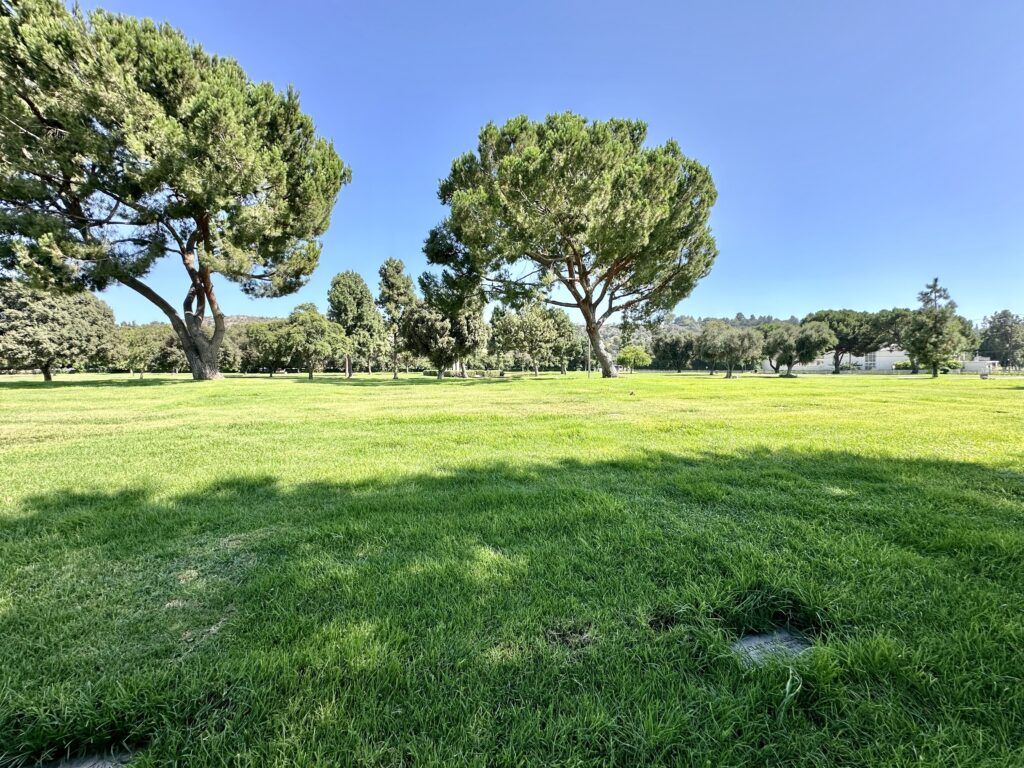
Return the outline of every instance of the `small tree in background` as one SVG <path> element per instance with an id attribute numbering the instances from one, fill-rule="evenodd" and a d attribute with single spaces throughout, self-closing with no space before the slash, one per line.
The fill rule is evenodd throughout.
<path id="1" fill-rule="evenodd" d="M 876 349 L 876 334 L 870 313 L 846 309 L 823 310 L 809 314 L 803 322 L 817 321 L 824 322 L 832 332 L 836 339 L 833 349 L 833 358 L 834 374 L 840 374 L 843 356 L 863 355 Z"/>
<path id="2" fill-rule="evenodd" d="M 782 324 L 770 332 L 763 345 L 763 353 L 773 360 L 772 367 L 777 373 L 783 365 L 786 369 L 784 377 L 793 377 L 792 369 L 797 364 L 810 364 L 821 354 L 835 345 L 836 339 L 830 328 L 825 323 L 818 321 L 810 321 L 798 326 L 790 323 Z"/>
<path id="3" fill-rule="evenodd" d="M 340 325 L 349 340 L 349 349 L 344 358 L 346 376 L 350 378 L 352 374 L 352 356 L 357 355 L 367 362 L 368 368 L 372 368 L 372 359 L 383 348 L 383 338 L 386 332 L 374 299 L 366 282 L 359 274 L 353 271 L 344 271 L 333 277 L 328 294 L 328 319 Z"/>
<path id="4" fill-rule="evenodd" d="M 427 358 L 436 368 L 438 381 L 443 379 L 445 369 L 454 364 L 457 358 L 457 343 L 453 335 L 450 321 L 436 309 L 424 303 L 419 303 L 408 308 L 401 320 L 401 335 L 405 349 L 413 353 Z"/>
<path id="5" fill-rule="evenodd" d="M 169 334 L 173 333 L 168 324 L 155 322 L 140 325 L 132 324 L 123 324 L 117 327 L 117 351 L 114 359 L 117 367 L 127 370 L 131 373 L 138 371 L 140 380 L 144 377 L 144 373 L 155 368 L 158 356 Z"/>
<path id="6" fill-rule="evenodd" d="M 632 372 L 637 368 L 641 368 L 651 365 L 652 359 L 646 350 L 641 345 L 633 344 L 625 346 L 618 351 L 617 362 L 620 366 L 625 366 Z"/>
<path id="7" fill-rule="evenodd" d="M 735 367 L 750 364 L 755 364 L 762 359 L 764 342 L 762 334 L 754 328 L 732 329 L 724 337 L 723 349 L 724 359 L 728 367 L 727 378 L 733 378 L 733 371 Z"/>
<path id="8" fill-rule="evenodd" d="M 717 320 L 709 320 L 704 324 L 696 341 L 697 355 L 709 365 L 709 375 L 715 375 L 717 363 L 725 360 L 727 340 L 733 329 L 723 321 Z"/>
<path id="9" fill-rule="evenodd" d="M 586 354 L 587 340 L 581 333 L 579 328 L 573 324 L 567 313 L 561 309 L 552 307 L 545 310 L 550 318 L 554 331 L 554 341 L 551 347 L 551 355 L 553 359 L 559 366 L 560 374 L 566 374 L 568 362 L 573 359 Z"/>
<path id="10" fill-rule="evenodd" d="M 400 357 L 402 352 L 401 324 L 405 313 L 416 304 L 417 300 L 411 277 L 406 274 L 403 261 L 389 257 L 379 269 L 380 278 L 377 303 L 383 315 L 385 330 L 389 340 L 392 359 L 393 380 L 398 378 Z"/>
<path id="11" fill-rule="evenodd" d="M 453 344 L 454 360 L 449 364 L 454 365 L 457 374 L 465 378 L 465 361 L 477 355 L 486 348 L 490 329 L 483 316 L 485 304 L 484 295 L 475 276 L 444 269 L 439 277 L 431 273 L 425 273 L 418 279 L 424 302 L 448 322 L 448 334 Z"/>
<path id="12" fill-rule="evenodd" d="M 984 319 L 980 341 L 980 354 L 998 361 L 1002 367 L 1018 369 L 1024 366 L 1024 317 L 1014 314 L 1009 310 L 1002 310 Z"/>
<path id="13" fill-rule="evenodd" d="M 653 341 L 653 357 L 658 367 L 680 372 L 693 360 L 695 345 L 695 335 L 682 329 L 669 328 L 660 330 L 655 335 Z"/>
<path id="14" fill-rule="evenodd" d="M 918 361 L 907 348 L 914 311 L 906 308 L 893 308 L 879 311 L 873 315 L 870 322 L 872 331 L 874 349 L 886 348 L 891 350 L 901 349 L 910 356 L 910 368 L 912 373 L 918 373 L 919 367 Z"/>
<path id="15" fill-rule="evenodd" d="M 301 360 L 302 368 L 307 371 L 309 380 L 313 378 L 314 371 L 322 371 L 329 362 L 342 359 L 349 349 L 348 340 L 341 326 L 329 320 L 319 312 L 314 304 L 306 303 L 294 308 L 287 321 L 287 338 L 297 358 Z"/>
<path id="16" fill-rule="evenodd" d="M 958 355 L 970 345 L 972 332 L 968 333 L 969 323 L 956 315 L 956 304 L 950 298 L 948 291 L 939 284 L 937 277 L 917 295 L 921 306 L 915 313 L 908 329 L 907 350 L 924 366 L 930 368 L 933 377 L 937 377 L 942 364 Z"/>
<path id="17" fill-rule="evenodd" d="M 1 280 L 0 285 L 0 361 L 7 367 L 17 369 L 39 368 L 45 381 L 51 381 L 54 369 L 63 367 L 100 365 L 109 362 L 117 352 L 117 334 L 113 313 L 109 306 L 88 292 L 54 293 L 37 290 L 13 280 Z"/>
<path id="18" fill-rule="evenodd" d="M 247 371 L 267 370 L 271 378 L 275 371 L 287 367 L 291 359 L 293 352 L 288 332 L 288 321 L 283 319 L 275 319 L 267 321 L 250 323 L 246 325 L 241 345 L 242 358 L 241 365 Z"/>

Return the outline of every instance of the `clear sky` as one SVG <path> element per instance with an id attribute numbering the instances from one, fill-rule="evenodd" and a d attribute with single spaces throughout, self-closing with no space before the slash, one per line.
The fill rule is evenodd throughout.
<path id="1" fill-rule="evenodd" d="M 709 165 L 720 194 L 711 219 L 721 253 L 711 273 L 676 312 L 700 316 L 749 313 L 787 316 L 835 306 L 869 310 L 912 303 L 924 282 L 938 275 L 966 315 L 974 320 L 1001 308 L 1024 312 L 1024 3 L 1019 0 L 907 1 L 566 2 L 530 0 L 502 4 L 481 2 L 245 2 L 238 0 L 105 0 L 104 8 L 169 21 L 211 52 L 236 58 L 253 79 L 298 87 L 304 108 L 353 170 L 353 182 L 340 192 L 320 265 L 308 286 L 288 298 L 250 300 L 221 279 L 217 291 L 228 314 L 283 315 L 302 300 L 325 306 L 326 287 L 335 272 L 354 268 L 376 289 L 378 265 L 389 256 L 402 258 L 415 276 L 425 268 L 421 241 L 445 213 L 436 198 L 437 183 L 457 155 L 474 147 L 480 126 L 524 113 L 536 119 L 569 109 L 593 119 L 625 117 L 647 120 L 651 143 L 675 137 L 686 153 Z M 156 307 L 121 287 L 103 293 L 120 320 L 164 319 Z M 178 305 L 184 288 L 180 266 L 168 259 L 149 279 Z"/>

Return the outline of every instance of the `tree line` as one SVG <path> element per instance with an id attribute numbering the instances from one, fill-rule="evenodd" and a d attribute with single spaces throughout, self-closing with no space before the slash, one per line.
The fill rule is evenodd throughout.
<path id="1" fill-rule="evenodd" d="M 227 324 L 217 363 L 220 371 L 273 374 L 287 370 L 304 370 L 311 379 L 316 371 L 337 370 L 351 377 L 358 371 L 425 371 L 442 379 L 447 370 L 465 378 L 471 371 L 500 376 L 506 371 L 583 370 L 594 360 L 585 329 L 573 323 L 565 311 L 535 302 L 517 308 L 495 305 L 486 321 L 483 305 L 467 306 L 439 287 L 436 277 L 428 273 L 420 277 L 418 293 L 401 260 L 389 259 L 381 266 L 376 298 L 360 275 L 352 271 L 336 274 L 328 291 L 326 315 L 310 302 L 296 307 L 287 318 L 251 319 Z M 830 351 L 835 373 L 849 365 L 849 358 L 887 347 L 907 350 L 912 373 L 924 368 L 936 376 L 940 369 L 957 366 L 956 356 L 979 351 L 1009 369 L 1024 367 L 1024 318 L 1005 309 L 986 318 L 978 330 L 955 312 L 955 305 L 935 280 L 920 293 L 920 308 L 862 312 L 851 310 L 821 310 L 799 322 L 771 320 L 752 326 L 710 318 L 691 331 L 669 321 L 651 327 L 616 323 L 603 339 L 619 365 L 630 370 L 638 368 L 723 370 L 729 378 L 737 368 L 759 368 L 764 361 L 779 375 L 791 376 L 795 365 L 810 363 Z M 137 373 L 190 371 L 190 361 L 172 327 L 168 323 L 116 324 L 110 307 L 89 293 L 44 291 L 10 280 L 0 282 L 0 370 L 38 369 L 47 381 L 59 369 L 107 370 Z"/>

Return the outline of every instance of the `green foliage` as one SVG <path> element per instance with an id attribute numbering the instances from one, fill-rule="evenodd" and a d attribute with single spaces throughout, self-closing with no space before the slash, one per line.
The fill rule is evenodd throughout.
<path id="1" fill-rule="evenodd" d="M 71 282 L 99 288 L 115 280 L 140 293 L 166 313 L 198 377 L 214 377 L 225 327 L 214 289 L 213 275 L 220 274 L 252 295 L 284 295 L 301 287 L 318 263 L 321 243 L 338 190 L 351 176 L 329 142 L 317 137 L 293 90 L 277 93 L 270 83 L 252 83 L 234 60 L 208 54 L 169 25 L 98 11 L 72 14 L 57 0 L 21 0 L 0 12 L 0 115 L 0 145 L 0 267 L 15 268 L 41 282 Z M 142 281 L 159 258 L 173 253 L 183 266 L 183 313 Z M 212 336 L 202 326 L 208 310 L 215 319 Z"/>
<path id="2" fill-rule="evenodd" d="M 0 280 L 0 367 L 19 369 L 40 368 L 46 380 L 50 380 L 54 369 L 64 367 L 87 367 L 105 364 L 116 356 L 117 336 L 113 313 L 107 305 L 88 292 L 55 293 L 37 290 L 17 281 Z"/>
<path id="3" fill-rule="evenodd" d="M 392 358 L 393 378 L 398 378 L 400 359 L 402 352 L 402 339 L 400 328 L 405 312 L 417 302 L 412 280 L 406 273 L 404 263 L 400 260 L 389 257 L 379 269 L 379 282 L 377 304 L 382 313 Z"/>
<path id="4" fill-rule="evenodd" d="M 732 330 L 731 326 L 720 320 L 710 320 L 704 324 L 696 340 L 696 355 L 708 363 L 710 372 L 715 373 L 717 363 L 725 361 L 727 354 L 727 344 Z"/>
<path id="5" fill-rule="evenodd" d="M 141 325 L 124 324 L 117 326 L 117 345 L 114 363 L 120 369 L 139 372 L 141 378 L 145 372 L 155 369 L 157 359 L 166 340 L 173 332 L 169 325 L 164 323 L 149 323 Z"/>
<path id="6" fill-rule="evenodd" d="M 347 271 L 336 275 L 332 280 L 328 294 L 328 318 L 342 327 L 350 341 L 350 355 L 358 356 L 369 367 L 385 348 L 385 326 L 371 292 L 364 279 L 357 272 Z"/>
<path id="7" fill-rule="evenodd" d="M 1002 367 L 1017 369 L 1024 367 L 1024 317 L 1014 314 L 1009 310 L 1002 310 L 985 319 L 982 327 L 979 354 L 998 361 Z"/>
<path id="8" fill-rule="evenodd" d="M 968 322 L 956 315 L 956 304 L 950 299 L 948 291 L 940 285 L 937 277 L 918 294 L 920 308 L 915 312 L 909 327 L 906 346 L 908 353 L 922 365 L 931 369 L 933 376 L 937 376 L 941 364 L 963 352 L 974 343 L 973 330 Z"/>
<path id="9" fill-rule="evenodd" d="M 477 151 L 455 159 L 449 176 L 440 183 L 439 197 L 450 209 L 448 219 L 428 237 L 426 252 L 431 263 L 446 265 L 457 279 L 468 283 L 486 281 L 493 295 L 513 305 L 544 296 L 550 303 L 580 308 L 605 376 L 615 376 L 614 365 L 600 341 L 599 329 L 615 312 L 642 318 L 674 307 L 710 269 L 717 252 L 707 221 L 717 194 L 707 168 L 684 156 L 674 140 L 657 147 L 645 147 L 646 125 L 636 120 L 592 121 L 564 112 L 535 123 L 520 115 L 499 127 L 491 122 L 481 130 Z"/>
<path id="10" fill-rule="evenodd" d="M 513 312 L 496 312 L 492 315 L 493 339 L 492 350 L 500 356 L 517 356 L 537 374 L 541 368 L 558 364 L 564 373 L 568 358 L 579 352 L 580 341 L 570 320 L 564 311 L 547 307 L 535 302 Z"/>
<path id="11" fill-rule="evenodd" d="M 349 342 L 341 326 L 329 320 L 319 312 L 314 304 L 304 303 L 295 308 L 289 316 L 285 331 L 287 342 L 301 366 L 312 379 L 314 371 L 322 371 L 328 363 L 337 361 L 349 352 Z"/>
<path id="12" fill-rule="evenodd" d="M 691 332 L 672 327 L 667 327 L 659 330 L 654 336 L 652 344 L 653 348 L 653 364 L 658 368 L 680 372 L 688 365 L 695 355 L 696 346 L 696 336 Z"/>
<path id="13" fill-rule="evenodd" d="M 723 356 L 728 368 L 728 376 L 731 377 L 733 369 L 738 366 L 753 365 L 760 363 L 763 358 L 764 339 L 761 332 L 753 328 L 731 329 L 725 334 L 723 342 Z"/>
<path id="14" fill-rule="evenodd" d="M 293 350 L 287 320 L 276 319 L 268 321 L 249 323 L 244 327 L 244 334 L 240 343 L 241 353 L 240 367 L 246 371 L 266 371 L 272 376 L 274 372 L 288 366 L 293 355 Z"/>
<path id="15" fill-rule="evenodd" d="M 435 367 L 439 379 L 443 378 L 444 371 L 457 360 L 457 344 L 454 336 L 451 322 L 436 309 L 425 303 L 419 303 L 407 309 L 402 319 L 401 334 L 406 348 L 414 354 L 428 358 Z"/>
<path id="16" fill-rule="evenodd" d="M 617 356 L 617 363 L 630 369 L 630 371 L 649 366 L 653 360 L 644 347 L 640 345 L 633 344 L 627 345 L 620 349 Z"/>
<path id="17" fill-rule="evenodd" d="M 809 314 L 803 322 L 819 321 L 825 323 L 834 336 L 833 357 L 834 373 L 838 374 L 842 369 L 842 360 L 844 355 L 853 356 L 863 355 L 878 348 L 878 332 L 873 314 L 847 309 L 823 310 Z"/>
<path id="18" fill-rule="evenodd" d="M 836 344 L 836 338 L 830 327 L 825 322 L 810 320 L 798 326 L 790 323 L 782 324 L 770 331 L 764 343 L 763 352 L 768 357 L 773 369 L 778 373 L 783 365 L 786 369 L 785 376 L 792 376 L 792 369 L 797 364 L 809 364 L 828 349 L 833 349 Z"/>

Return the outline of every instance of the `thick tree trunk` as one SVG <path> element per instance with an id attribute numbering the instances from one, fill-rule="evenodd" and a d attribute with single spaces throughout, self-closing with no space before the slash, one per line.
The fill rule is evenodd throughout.
<path id="1" fill-rule="evenodd" d="M 222 379 L 223 375 L 219 369 L 219 361 L 218 357 L 219 345 L 216 349 L 209 343 L 204 349 L 193 343 L 189 337 L 182 339 L 179 333 L 179 339 L 182 343 L 185 355 L 188 361 L 193 380 L 209 380 Z"/>
<path id="2" fill-rule="evenodd" d="M 838 376 L 841 372 L 841 364 L 843 353 L 838 351 L 834 353 L 834 374 Z"/>
<path id="3" fill-rule="evenodd" d="M 933 378 L 937 378 L 939 374 L 939 368 L 938 364 L 933 364 L 931 367 L 932 372 L 932 376 Z"/>
<path id="4" fill-rule="evenodd" d="M 560 364 L 560 374 L 562 375 L 566 375 L 567 371 L 566 364 L 564 360 L 562 360 Z"/>
<path id="5" fill-rule="evenodd" d="M 732 364 L 729 364 L 727 368 L 727 373 L 726 378 L 729 379 L 733 378 L 733 368 Z"/>
<path id="6" fill-rule="evenodd" d="M 911 362 L 911 373 L 915 375 L 920 372 L 920 368 L 917 360 L 913 359 Z"/>
<path id="7" fill-rule="evenodd" d="M 52 382 L 52 362 L 47 362 L 40 366 L 40 368 L 45 382 Z"/>
<path id="8" fill-rule="evenodd" d="M 792 377 L 793 364 L 788 364 L 785 376 L 788 377 Z"/>
<path id="9" fill-rule="evenodd" d="M 311 380 L 313 379 L 313 370 L 314 369 L 310 368 L 307 373 L 308 373 L 308 379 Z"/>
<path id="10" fill-rule="evenodd" d="M 346 378 L 352 378 L 353 373 L 352 372 L 351 360 L 350 355 L 346 354 L 345 357 L 345 372 Z"/>
<path id="11" fill-rule="evenodd" d="M 592 352 L 597 359 L 601 367 L 602 378 L 613 378 L 618 376 L 618 370 L 613 360 L 607 351 L 600 336 L 600 327 L 597 323 L 587 319 L 586 326 L 586 330 L 591 343 Z"/>
<path id="12" fill-rule="evenodd" d="M 444 371 L 443 366 L 439 366 L 437 370 L 437 378 L 439 381 L 444 379 Z"/>

